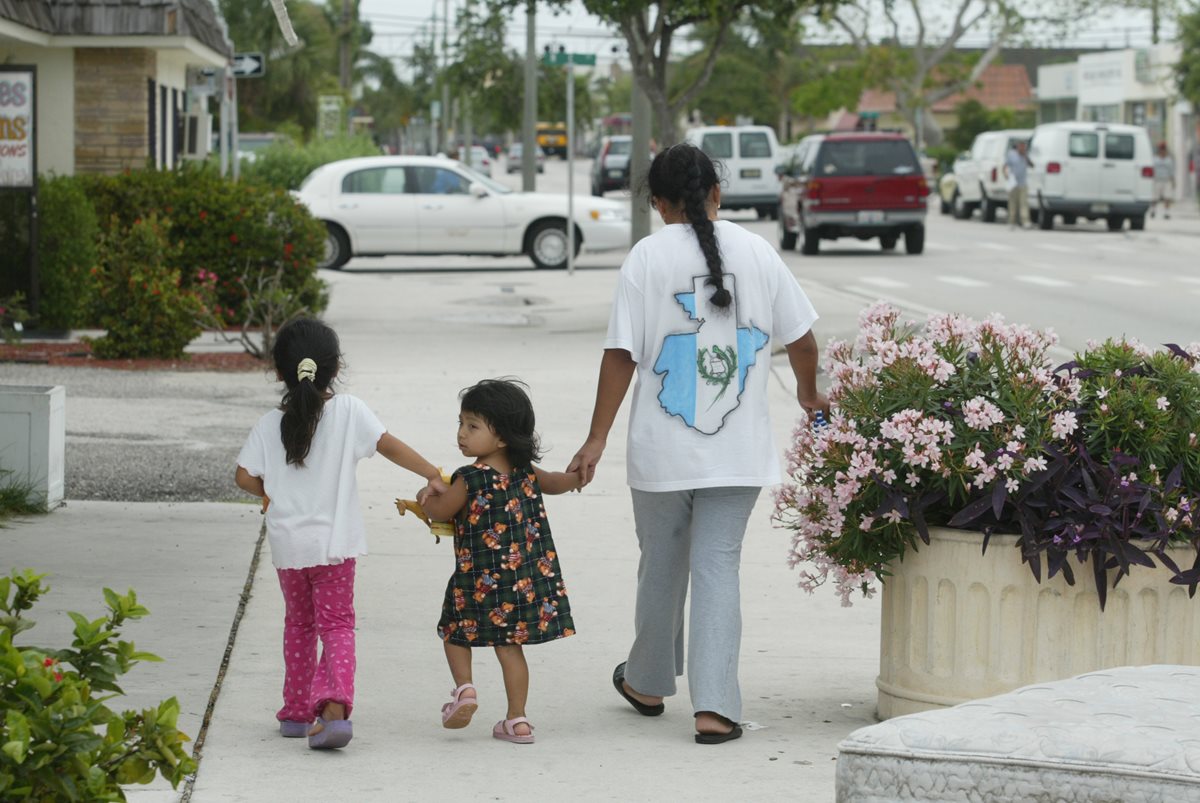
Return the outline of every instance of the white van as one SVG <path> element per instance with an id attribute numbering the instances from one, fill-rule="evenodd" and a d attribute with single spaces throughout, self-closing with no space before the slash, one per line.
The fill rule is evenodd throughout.
<path id="1" fill-rule="evenodd" d="M 755 209 L 760 217 L 776 218 L 778 214 L 778 180 L 774 171 L 780 150 L 774 130 L 769 126 L 745 125 L 741 126 L 710 126 L 691 129 L 686 133 L 686 140 L 702 149 L 713 161 L 722 163 L 724 169 L 718 168 L 718 175 L 722 179 L 721 206 L 725 209 Z"/>
<path id="2" fill-rule="evenodd" d="M 969 218 L 975 209 L 981 209 L 983 221 L 995 222 L 997 209 L 1007 207 L 1008 192 L 1004 170 L 1005 158 L 1008 152 L 1019 141 L 1029 142 L 1032 131 L 1027 128 L 983 132 L 977 135 L 967 158 L 958 160 L 954 166 L 957 194 L 950 202 L 956 217 L 960 219 Z"/>
<path id="3" fill-rule="evenodd" d="M 1031 217 L 1044 229 L 1052 229 L 1055 215 L 1061 216 L 1067 225 L 1082 217 L 1090 220 L 1105 219 L 1110 230 L 1120 230 L 1128 218 L 1132 230 L 1144 229 L 1146 213 L 1153 199 L 1153 156 L 1149 135 L 1143 127 L 1123 124 L 1074 121 L 1044 124 L 1035 129 L 1029 151 L 1031 161 L 1028 182 Z"/>

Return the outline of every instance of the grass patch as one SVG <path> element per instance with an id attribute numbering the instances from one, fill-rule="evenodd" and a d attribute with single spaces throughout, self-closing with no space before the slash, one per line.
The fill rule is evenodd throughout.
<path id="1" fill-rule="evenodd" d="M 32 482 L 15 478 L 11 471 L 0 469 L 0 524 L 13 516 L 43 514 L 47 512 L 45 505 L 29 501 L 35 487 Z"/>

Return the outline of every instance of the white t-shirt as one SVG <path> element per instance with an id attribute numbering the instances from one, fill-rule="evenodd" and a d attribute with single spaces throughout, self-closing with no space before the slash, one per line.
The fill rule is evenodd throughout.
<path id="1" fill-rule="evenodd" d="M 724 311 L 709 304 L 714 289 L 704 284 L 709 274 L 695 234 L 689 224 L 671 224 L 636 243 L 622 266 L 604 348 L 628 350 L 638 366 L 628 433 L 627 472 L 629 485 L 635 489 L 660 492 L 724 486 L 766 486 L 781 481 L 780 462 L 769 420 L 767 392 L 772 346 L 793 343 L 808 332 L 818 317 L 809 300 L 774 248 L 766 240 L 727 220 L 713 223 L 722 255 L 725 287 L 734 299 Z"/>
<path id="2" fill-rule="evenodd" d="M 303 467 L 287 464 L 280 428 L 283 412 L 276 409 L 264 415 L 252 429 L 236 461 L 252 476 L 261 477 L 270 503 L 266 515 L 267 533 L 275 568 L 290 569 L 336 564 L 366 554 L 365 528 L 357 493 L 356 466 L 359 460 L 372 456 L 386 428 L 364 402 L 352 395 L 338 394 L 326 401 Z"/>

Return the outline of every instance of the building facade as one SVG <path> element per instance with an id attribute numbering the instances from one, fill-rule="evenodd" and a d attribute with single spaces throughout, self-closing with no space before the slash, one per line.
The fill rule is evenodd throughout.
<path id="1" fill-rule="evenodd" d="M 188 76 L 190 67 L 224 68 L 234 51 L 215 5 L 209 0 L 0 0 L 0 62 L 37 67 L 37 153 L 39 171 L 67 175 L 78 173 L 110 173 L 151 165 L 170 169 L 182 158 L 189 109 Z"/>

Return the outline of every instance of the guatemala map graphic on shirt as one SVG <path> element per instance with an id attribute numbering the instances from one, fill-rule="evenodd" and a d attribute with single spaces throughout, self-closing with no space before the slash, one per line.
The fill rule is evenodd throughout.
<path id="1" fill-rule="evenodd" d="M 694 332 L 666 335 L 653 370 L 664 377 L 658 399 L 665 412 L 678 417 L 688 426 L 704 434 L 714 434 L 722 428 L 725 418 L 738 407 L 749 368 L 756 363 L 757 355 L 768 341 L 768 335 L 754 326 L 738 328 L 737 323 L 737 296 L 733 274 L 723 274 L 724 285 L 734 298 L 730 306 L 723 310 L 712 305 L 709 300 L 714 288 L 705 286 L 706 276 L 694 277 L 692 291 L 674 295 L 691 320 L 698 323 Z"/>

